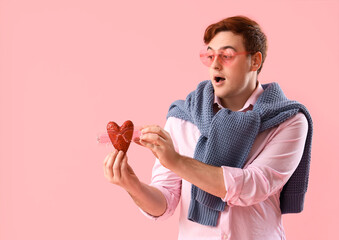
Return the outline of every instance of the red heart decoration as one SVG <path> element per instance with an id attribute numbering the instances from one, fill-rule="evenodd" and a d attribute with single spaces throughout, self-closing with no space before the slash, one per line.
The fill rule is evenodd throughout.
<path id="1" fill-rule="evenodd" d="M 129 120 L 125 121 L 121 127 L 119 127 L 116 123 L 112 121 L 108 123 L 107 127 L 107 131 L 110 139 L 114 147 L 115 148 L 120 151 L 120 150 L 126 153 L 128 149 L 132 139 L 134 128 L 132 121 Z"/>

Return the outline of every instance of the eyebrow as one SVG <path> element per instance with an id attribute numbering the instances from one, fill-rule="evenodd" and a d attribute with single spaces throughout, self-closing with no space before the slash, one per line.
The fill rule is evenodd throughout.
<path id="1" fill-rule="evenodd" d="M 224 46 L 220 48 L 219 47 L 219 51 L 220 49 L 224 50 L 228 48 L 230 48 L 237 52 L 237 51 L 234 47 L 230 46 Z M 209 49 L 213 50 L 213 47 L 212 49 L 209 45 L 207 48 L 208 51 Z"/>

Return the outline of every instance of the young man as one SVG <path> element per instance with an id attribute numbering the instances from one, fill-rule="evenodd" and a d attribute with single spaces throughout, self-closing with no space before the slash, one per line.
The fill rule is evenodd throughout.
<path id="1" fill-rule="evenodd" d="M 122 187 L 128 192 L 145 215 L 155 219 L 164 219 L 172 215 L 181 198 L 179 239 L 191 240 L 206 239 L 249 239 L 253 240 L 285 239 L 281 218 L 282 213 L 300 212 L 303 208 L 303 202 L 308 180 L 312 131 L 312 120 L 306 108 L 297 102 L 288 100 L 277 83 L 261 85 L 257 77 L 264 63 L 267 48 L 266 37 L 257 23 L 247 17 L 238 16 L 225 19 L 208 27 L 205 32 L 204 39 L 207 47 L 200 54 L 202 62 L 209 67 L 211 80 L 201 82 L 195 91 L 191 92 L 184 101 L 176 101 L 171 105 L 164 129 L 153 125 L 143 127 L 140 144 L 151 150 L 157 158 L 154 166 L 150 185 L 140 182 L 127 162 L 127 156 L 120 152 L 115 151 L 106 156 L 104 163 L 105 177 L 111 182 Z"/>

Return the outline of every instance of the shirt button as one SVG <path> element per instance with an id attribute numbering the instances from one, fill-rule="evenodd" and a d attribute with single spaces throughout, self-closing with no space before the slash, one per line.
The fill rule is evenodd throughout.
<path id="1" fill-rule="evenodd" d="M 226 240 L 227 238 L 228 240 L 228 235 L 224 234 L 223 235 L 222 239 Z"/>

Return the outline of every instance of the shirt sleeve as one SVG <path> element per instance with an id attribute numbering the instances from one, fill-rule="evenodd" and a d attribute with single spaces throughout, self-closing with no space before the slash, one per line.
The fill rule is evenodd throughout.
<path id="1" fill-rule="evenodd" d="M 166 211 L 160 216 L 156 217 L 149 214 L 144 211 L 140 208 L 139 208 L 142 213 L 147 217 L 153 220 L 164 220 L 173 215 L 180 199 L 181 193 L 181 188 L 182 178 L 177 175 L 171 171 L 161 165 L 160 161 L 156 158 L 152 171 L 152 177 L 151 182 L 149 185 L 154 187 L 160 190 L 164 196 L 166 200 L 167 204 Z M 176 151 L 178 152 L 178 146 L 177 142 L 173 138 L 176 127 L 171 120 L 173 118 L 169 118 L 166 123 L 164 128 L 171 136 Z"/>
<path id="2" fill-rule="evenodd" d="M 308 123 L 306 118 L 302 113 L 298 113 L 297 115 L 285 121 L 270 133 L 266 144 L 263 149 L 252 162 L 242 169 L 222 166 L 226 191 L 226 195 L 223 201 L 227 202 L 229 206 L 237 205 L 238 206 L 249 206 L 265 200 L 270 196 L 280 191 L 296 169 L 301 159 L 308 130 Z"/>

